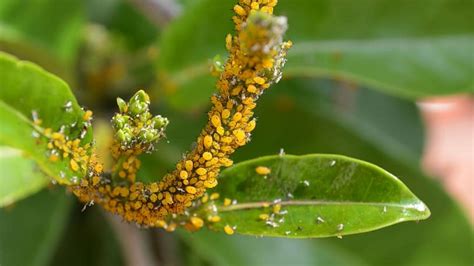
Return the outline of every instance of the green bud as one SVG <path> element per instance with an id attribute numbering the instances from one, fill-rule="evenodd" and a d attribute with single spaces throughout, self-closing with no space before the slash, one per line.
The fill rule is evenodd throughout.
<path id="1" fill-rule="evenodd" d="M 141 102 L 133 101 L 135 102 L 131 102 L 129 106 L 129 110 L 132 115 L 138 115 L 143 113 L 147 111 L 148 111 L 148 104 Z"/>
<path id="2" fill-rule="evenodd" d="M 131 103 L 135 102 L 139 102 L 148 104 L 150 103 L 150 99 L 148 94 L 144 91 L 142 90 L 140 90 L 134 94 L 131 98 L 129 102 Z"/>
<path id="3" fill-rule="evenodd" d="M 145 142 L 150 143 L 157 139 L 159 136 L 157 132 L 153 130 L 147 130 L 142 132 L 141 131 L 140 137 L 139 137 L 142 142 Z"/>
<path id="4" fill-rule="evenodd" d="M 223 60 L 222 60 L 220 55 L 216 55 L 212 60 L 212 66 L 211 66 L 213 71 L 215 71 L 219 73 L 224 71 L 224 65 Z"/>
<path id="5" fill-rule="evenodd" d="M 169 120 L 166 118 L 159 115 L 158 115 L 153 118 L 152 123 L 155 129 L 160 129 L 165 127 L 169 124 Z"/>
<path id="6" fill-rule="evenodd" d="M 128 116 L 124 116 L 120 114 L 117 114 L 113 117 L 112 121 L 114 125 L 114 127 L 119 129 L 124 127 L 125 125 L 128 121 Z"/>
<path id="7" fill-rule="evenodd" d="M 123 130 L 118 130 L 116 133 L 118 139 L 121 143 L 125 143 L 130 141 L 131 137 L 128 133 L 127 135 Z"/>
<path id="8" fill-rule="evenodd" d="M 124 100 L 119 97 L 117 99 L 116 98 L 117 104 L 119 108 L 120 113 L 126 113 L 128 108 L 127 104 Z"/>
<path id="9" fill-rule="evenodd" d="M 143 113 L 140 117 L 140 120 L 144 123 L 146 124 L 149 119 L 150 119 L 151 115 L 149 112 L 147 112 Z"/>

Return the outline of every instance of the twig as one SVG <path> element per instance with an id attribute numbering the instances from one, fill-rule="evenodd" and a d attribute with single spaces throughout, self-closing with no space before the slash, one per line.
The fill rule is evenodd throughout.
<path id="1" fill-rule="evenodd" d="M 134 225 L 128 224 L 122 221 L 120 217 L 113 215 L 109 213 L 106 213 L 107 220 L 109 221 L 118 237 L 119 242 L 121 247 L 123 251 L 125 261 L 127 266 L 144 266 L 159 265 L 159 262 L 155 259 L 147 231 L 142 231 Z"/>

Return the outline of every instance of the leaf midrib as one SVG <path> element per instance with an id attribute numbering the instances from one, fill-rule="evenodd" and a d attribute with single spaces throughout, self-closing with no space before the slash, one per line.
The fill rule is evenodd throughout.
<path id="1" fill-rule="evenodd" d="M 417 202 L 408 203 L 404 204 L 388 202 L 387 203 L 381 202 L 374 202 L 352 201 L 337 201 L 315 200 L 293 200 L 291 201 L 283 201 L 276 203 L 269 201 L 249 202 L 243 203 L 239 203 L 228 206 L 222 206 L 218 207 L 218 210 L 223 212 L 250 209 L 267 207 L 276 204 L 283 206 L 311 206 L 316 205 L 337 206 L 346 205 L 367 206 L 365 205 L 384 207 L 411 209 L 414 209 L 421 212 L 427 210 L 424 204 L 420 202 L 416 203 Z M 423 206 L 424 210 L 419 210 Z"/>

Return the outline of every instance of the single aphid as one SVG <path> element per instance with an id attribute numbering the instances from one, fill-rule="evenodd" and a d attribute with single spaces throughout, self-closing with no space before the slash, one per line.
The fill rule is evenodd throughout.
<path id="1" fill-rule="evenodd" d="M 267 175 L 271 173 L 271 169 L 267 167 L 263 166 L 258 166 L 255 170 L 257 174 L 262 175 Z"/>
<path id="2" fill-rule="evenodd" d="M 231 226 L 227 225 L 224 227 L 224 232 L 228 235 L 232 235 L 234 234 L 234 230 Z"/>

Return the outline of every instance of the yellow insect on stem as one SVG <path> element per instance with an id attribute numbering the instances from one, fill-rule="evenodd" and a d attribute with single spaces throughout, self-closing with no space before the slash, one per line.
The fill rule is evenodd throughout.
<path id="1" fill-rule="evenodd" d="M 82 186 L 75 186 L 71 189 L 82 200 L 88 202 L 92 201 L 103 206 L 106 210 L 123 216 L 125 220 L 148 226 L 163 227 L 172 232 L 178 224 L 169 220 L 170 214 L 181 214 L 205 194 L 206 190 L 217 186 L 217 177 L 222 167 L 230 167 L 233 163 L 230 156 L 240 147 L 248 143 L 252 131 L 256 125 L 253 111 L 260 95 L 273 84 L 280 80 L 286 54 L 291 44 L 282 40 L 287 27 L 286 18 L 271 16 L 277 0 L 241 0 L 233 8 L 235 14 L 232 18 L 235 24 L 236 35 L 226 35 L 225 42 L 229 53 L 229 57 L 217 82 L 218 92 L 211 97 L 212 108 L 208 113 L 208 123 L 202 130 L 196 142 L 195 148 L 176 164 L 176 169 L 166 175 L 158 182 L 143 184 L 135 181 L 135 176 L 141 164 L 137 157 L 142 153 L 153 149 L 153 143 L 163 135 L 160 127 L 168 121 L 159 116 L 152 118 L 148 111 L 149 96 L 141 90 L 127 103 L 119 98 L 118 102 L 120 113 L 113 118 L 116 140 L 112 148 L 116 165 L 113 170 L 113 178 L 122 178 L 117 182 L 111 182 L 110 178 L 101 175 L 102 167 L 95 163 L 88 174 L 91 180 Z M 190 221 L 194 228 L 200 228 L 205 223 L 203 219 L 193 216 Z M 215 193 L 203 198 L 199 204 L 218 199 L 219 195 Z M 221 220 L 218 215 L 212 213 L 206 220 L 213 223 Z M 233 234 L 235 229 L 227 225 L 223 230 L 228 234 Z M 270 174 L 269 168 L 256 171 L 260 174 Z M 231 205 L 230 199 L 225 199 L 224 205 Z M 89 118 L 92 114 L 87 113 L 83 119 Z M 118 190 L 116 184 L 122 184 Z M 71 168 L 77 168 L 71 164 Z"/>

